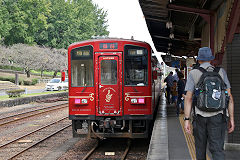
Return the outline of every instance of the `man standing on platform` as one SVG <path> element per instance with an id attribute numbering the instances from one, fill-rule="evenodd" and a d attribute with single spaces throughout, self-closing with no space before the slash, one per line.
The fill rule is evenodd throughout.
<path id="1" fill-rule="evenodd" d="M 234 132 L 234 105 L 233 98 L 231 94 L 230 85 L 227 75 L 224 69 L 212 66 L 210 63 L 214 58 L 212 54 L 211 49 L 207 47 L 204 47 L 199 49 L 197 60 L 199 61 L 200 67 L 194 69 L 189 73 L 186 84 L 185 91 L 187 91 L 184 104 L 184 111 L 185 115 L 184 120 L 184 127 L 186 132 L 191 134 L 190 119 L 191 109 L 193 112 L 193 134 L 195 141 L 196 154 L 197 160 L 206 160 L 206 154 L 207 142 L 209 142 L 209 149 L 212 154 L 213 160 L 224 160 L 225 156 L 223 150 L 224 145 L 225 131 L 227 127 L 227 116 L 229 117 L 228 126 L 228 133 Z M 213 79 L 209 79 L 210 76 Z M 212 80 L 216 80 L 213 82 Z"/>
<path id="2" fill-rule="evenodd" d="M 171 93 L 171 88 L 173 85 L 174 78 L 173 77 L 173 73 L 172 70 L 166 78 L 165 78 L 164 82 L 168 83 L 167 84 L 166 93 L 167 91 L 166 95 L 167 94 L 166 98 L 167 96 L 167 103 L 170 104 L 171 103 L 170 99 L 171 95 L 170 97 Z"/>

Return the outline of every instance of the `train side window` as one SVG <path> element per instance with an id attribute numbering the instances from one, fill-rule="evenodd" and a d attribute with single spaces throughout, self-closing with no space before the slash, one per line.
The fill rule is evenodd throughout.
<path id="1" fill-rule="evenodd" d="M 144 86 L 148 85 L 148 53 L 146 48 L 137 46 L 126 45 L 124 49 L 125 64 L 124 68 L 125 74 L 125 80 L 124 84 L 126 85 L 135 86 Z"/>
<path id="2" fill-rule="evenodd" d="M 71 55 L 71 86 L 74 87 L 89 87 L 93 86 L 94 80 L 93 80 L 94 75 L 93 62 L 93 47 L 91 46 L 83 46 L 85 47 L 81 47 L 73 49 L 72 48 Z"/>

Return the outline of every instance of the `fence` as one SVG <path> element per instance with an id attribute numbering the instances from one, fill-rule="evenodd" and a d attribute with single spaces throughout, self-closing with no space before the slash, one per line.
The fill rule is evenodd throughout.
<path id="1" fill-rule="evenodd" d="M 38 83 L 47 83 L 52 79 L 38 79 Z"/>

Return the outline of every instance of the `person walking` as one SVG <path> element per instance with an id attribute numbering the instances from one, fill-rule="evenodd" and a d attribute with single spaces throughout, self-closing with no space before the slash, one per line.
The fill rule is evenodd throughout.
<path id="1" fill-rule="evenodd" d="M 177 81 L 175 79 L 173 82 L 173 86 L 171 88 L 172 100 L 172 104 L 173 102 L 175 106 L 177 111 L 176 110 L 176 115 L 179 116 L 179 111 L 177 107 L 177 103 L 178 91 Z"/>
<path id="2" fill-rule="evenodd" d="M 167 94 L 166 98 L 167 96 L 167 103 L 170 104 L 171 103 L 170 99 L 171 95 L 171 88 L 173 85 L 174 78 L 173 77 L 173 73 L 172 70 L 166 78 L 165 78 L 164 82 L 168 83 L 167 84 L 166 93 L 167 91 L 166 95 Z"/>
<path id="3" fill-rule="evenodd" d="M 211 49 L 207 47 L 199 48 L 197 59 L 201 67 L 191 70 L 188 76 L 185 88 L 186 93 L 184 105 L 184 127 L 186 132 L 191 134 L 190 119 L 191 110 L 193 110 L 193 135 L 195 140 L 196 156 L 197 160 L 206 160 L 206 153 L 207 141 L 209 144 L 209 149 L 212 155 L 213 160 L 224 160 L 225 156 L 223 150 L 224 144 L 225 132 L 228 122 L 228 133 L 234 132 L 234 103 L 230 88 L 230 84 L 226 73 L 224 69 L 221 68 L 217 69 L 209 63 L 215 58 L 212 54 Z M 202 81 L 205 79 L 209 78 L 210 75 L 215 81 Z M 198 89 L 202 86 L 198 84 L 204 85 L 207 88 L 203 89 Z M 197 100 L 195 104 L 192 103 L 194 99 Z M 225 88 L 224 90 L 215 88 L 216 87 L 221 88 Z M 230 118 L 227 122 L 227 115 Z M 229 103 L 225 102 L 229 98 Z M 221 83 L 219 79 L 222 79 Z M 223 86 L 222 83 L 226 83 Z M 216 108 L 217 105 L 220 108 Z"/>
<path id="4" fill-rule="evenodd" d="M 177 84 L 178 91 L 177 106 L 177 113 L 179 113 L 179 109 L 181 109 L 180 112 L 182 114 L 184 110 L 184 105 L 185 89 L 185 83 L 187 82 L 185 82 L 183 73 L 179 72 L 178 73 L 179 80 Z"/>
<path id="5" fill-rule="evenodd" d="M 179 72 L 178 68 L 175 69 L 175 74 L 173 75 L 174 81 L 175 79 L 178 83 L 179 78 L 178 75 L 180 71 Z"/>

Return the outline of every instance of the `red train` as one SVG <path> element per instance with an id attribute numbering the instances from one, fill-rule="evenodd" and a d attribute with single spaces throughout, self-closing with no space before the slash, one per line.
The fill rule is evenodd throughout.
<path id="1" fill-rule="evenodd" d="M 82 136 L 87 136 L 93 138 L 122 137 L 131 138 L 144 138 L 148 137 L 149 128 L 150 122 L 153 118 L 153 116 L 160 92 L 160 81 L 155 70 L 157 62 L 152 56 L 152 51 L 150 45 L 144 42 L 122 39 L 95 39 L 72 44 L 69 46 L 68 51 L 69 101 L 69 119 L 72 120 L 73 137 Z"/>

